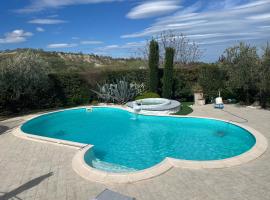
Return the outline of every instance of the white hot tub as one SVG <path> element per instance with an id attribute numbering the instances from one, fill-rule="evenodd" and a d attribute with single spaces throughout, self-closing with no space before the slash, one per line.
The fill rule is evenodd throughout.
<path id="1" fill-rule="evenodd" d="M 180 102 L 163 98 L 147 98 L 145 99 L 138 100 L 131 102 L 127 103 L 127 107 L 128 106 L 136 110 L 155 111 L 173 111 L 177 112 L 180 108 Z"/>

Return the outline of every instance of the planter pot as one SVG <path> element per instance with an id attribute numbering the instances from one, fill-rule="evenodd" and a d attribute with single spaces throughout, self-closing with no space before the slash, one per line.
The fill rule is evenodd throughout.
<path id="1" fill-rule="evenodd" d="M 197 105 L 201 106 L 206 104 L 205 101 L 205 99 L 199 99 L 197 103 Z"/>
<path id="2" fill-rule="evenodd" d="M 205 100 L 203 96 L 203 93 L 201 92 L 195 92 L 194 95 L 194 104 L 197 105 L 205 105 Z"/>

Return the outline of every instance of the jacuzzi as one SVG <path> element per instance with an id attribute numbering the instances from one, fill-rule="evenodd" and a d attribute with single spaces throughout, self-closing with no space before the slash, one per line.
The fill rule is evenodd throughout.
<path id="1" fill-rule="evenodd" d="M 131 102 L 127 103 L 127 106 L 134 109 L 134 108 L 142 110 L 151 111 L 164 111 L 175 112 L 179 111 L 180 107 L 180 102 L 163 98 L 147 98 L 145 99 L 138 100 Z"/>

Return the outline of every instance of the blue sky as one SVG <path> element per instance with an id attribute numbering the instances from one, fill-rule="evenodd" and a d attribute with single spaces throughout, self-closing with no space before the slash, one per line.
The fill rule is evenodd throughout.
<path id="1" fill-rule="evenodd" d="M 115 57 L 125 57 L 134 56 L 137 49 L 144 46 L 146 40 L 163 31 L 170 30 L 185 34 L 190 39 L 198 43 L 204 54 L 201 60 L 209 62 L 216 61 L 225 48 L 235 44 L 240 41 L 244 41 L 260 47 L 270 40 L 270 0 L 154 0 L 149 0 L 145 1 L 139 0 L 26 0 L 8 0 L 10 1 L 1 0 L 0 13 L 1 26 L 0 27 L 0 49 L 9 49 L 29 47 L 34 48 L 41 48 L 46 50 L 55 51 L 80 52 L 107 55 Z"/>

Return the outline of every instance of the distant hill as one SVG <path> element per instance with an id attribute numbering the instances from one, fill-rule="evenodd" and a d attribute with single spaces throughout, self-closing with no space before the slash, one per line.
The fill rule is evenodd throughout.
<path id="1" fill-rule="evenodd" d="M 64 72 L 71 71 L 77 72 L 84 71 L 92 69 L 108 69 L 106 68 L 115 69 L 142 68 L 146 68 L 146 62 L 138 58 L 130 58 L 126 59 L 122 58 L 114 58 L 106 56 L 102 56 L 91 54 L 76 53 L 56 52 L 52 52 L 46 51 L 39 49 L 31 49 L 31 50 L 36 52 L 48 62 L 50 66 L 52 71 L 59 72 L 66 71 Z M 30 49 L 17 49 L 15 50 L 10 50 L 0 51 L 0 61 L 13 56 L 17 54 L 15 53 L 26 51 Z"/>

